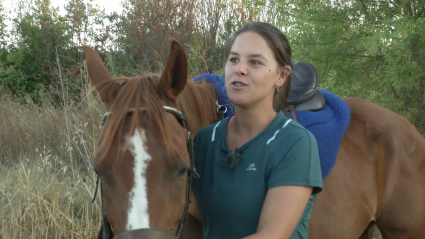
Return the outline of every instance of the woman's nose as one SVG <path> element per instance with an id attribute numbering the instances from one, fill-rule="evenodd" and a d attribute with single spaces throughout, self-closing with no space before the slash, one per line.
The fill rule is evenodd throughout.
<path id="1" fill-rule="evenodd" d="M 237 64 L 236 69 L 236 74 L 241 75 L 245 75 L 247 74 L 247 70 L 246 66 L 243 62 L 239 62 L 239 64 Z"/>

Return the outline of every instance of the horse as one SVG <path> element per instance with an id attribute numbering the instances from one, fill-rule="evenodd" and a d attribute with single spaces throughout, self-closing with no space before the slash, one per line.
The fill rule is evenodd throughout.
<path id="1" fill-rule="evenodd" d="M 156 74 L 147 74 L 137 77 L 124 77 L 114 78 L 104 65 L 100 56 L 88 46 L 83 46 L 86 56 L 88 74 L 107 111 L 103 118 L 96 145 L 93 167 L 101 182 L 102 222 L 99 238 L 130 238 L 148 234 L 151 238 L 158 234 L 163 238 L 173 238 L 172 235 L 180 235 L 182 230 L 187 213 L 188 194 L 192 172 L 190 150 L 192 142 L 190 132 L 195 136 L 197 130 L 217 120 L 215 112 L 215 95 L 211 85 L 205 84 L 191 84 L 186 81 L 188 74 L 188 60 L 183 48 L 177 41 L 172 41 L 169 57 L 162 75 Z M 142 228 L 150 228 L 153 230 L 136 230 Z M 195 98 L 200 101 L 188 101 Z"/>
<path id="2" fill-rule="evenodd" d="M 188 213 L 188 205 L 192 203 L 196 209 L 196 200 L 190 192 L 190 182 L 192 177 L 197 175 L 191 154 L 191 138 L 203 127 L 218 121 L 215 103 L 216 99 L 214 87 L 204 81 L 194 82 L 188 81 L 188 64 L 186 52 L 177 40 L 172 40 L 170 51 L 163 74 L 147 74 L 137 77 L 112 77 L 97 52 L 84 45 L 89 76 L 107 110 L 99 133 L 93 166 L 101 181 L 102 223 L 99 238 L 196 238 L 202 238 L 202 229 L 195 212 Z M 309 239 L 358 239 L 372 239 L 375 226 L 379 229 L 384 239 L 407 238 L 425 238 L 425 139 L 406 119 L 385 108 L 359 98 L 350 97 L 342 99 L 351 107 L 351 122 L 342 140 L 335 165 L 323 182 L 324 190 L 318 194 L 312 209 L 309 227 Z M 183 236 L 182 230 L 187 220 L 186 229 Z"/>

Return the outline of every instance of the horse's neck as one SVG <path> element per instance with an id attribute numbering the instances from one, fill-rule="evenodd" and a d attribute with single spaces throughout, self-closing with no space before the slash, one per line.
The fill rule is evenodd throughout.
<path id="1" fill-rule="evenodd" d="M 179 98 L 181 103 L 182 109 L 186 116 L 187 122 L 187 126 L 189 130 L 193 136 L 202 128 L 217 121 L 218 120 L 217 116 L 215 103 L 216 101 L 214 88 L 209 84 L 204 82 L 196 83 L 189 81 L 185 89 L 182 93 Z"/>

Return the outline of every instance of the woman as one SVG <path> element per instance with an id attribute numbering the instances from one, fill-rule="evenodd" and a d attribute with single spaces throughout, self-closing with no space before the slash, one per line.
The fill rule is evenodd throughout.
<path id="1" fill-rule="evenodd" d="M 316 141 L 313 135 L 296 122 L 286 117 L 280 109 L 284 109 L 290 86 L 291 60 L 291 49 L 286 38 L 280 30 L 266 23 L 255 22 L 246 25 L 234 33 L 225 51 L 227 60 L 225 70 L 225 85 L 228 97 L 234 105 L 234 115 L 201 130 L 195 137 L 195 165 L 201 177 L 195 181 L 193 190 L 203 225 L 203 234 L 206 239 L 223 238 L 307 238 L 310 213 L 314 198 L 312 195 L 321 191 L 322 179 Z M 198 215 L 192 204 L 191 214 Z"/>

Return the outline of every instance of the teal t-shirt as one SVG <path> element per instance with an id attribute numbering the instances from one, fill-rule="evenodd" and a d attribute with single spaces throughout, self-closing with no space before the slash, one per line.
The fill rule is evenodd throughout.
<path id="1" fill-rule="evenodd" d="M 193 190 L 203 222 L 203 231 L 205 239 L 239 238 L 254 234 L 257 229 L 262 208 L 265 198 L 268 189 L 278 186 L 291 185 L 309 186 L 313 187 L 313 194 L 320 192 L 322 188 L 322 178 L 316 140 L 312 134 L 296 122 L 288 118 L 280 111 L 275 118 L 265 130 L 237 150 L 243 156 L 238 166 L 231 169 L 226 166 L 226 158 L 229 151 L 227 146 L 226 129 L 229 118 L 208 126 L 199 131 L 195 138 L 194 152 L 195 156 L 195 166 L 201 178 L 194 180 Z M 292 235 L 290 239 L 307 238 L 310 213 L 314 198 L 311 196 L 302 217 Z"/>

